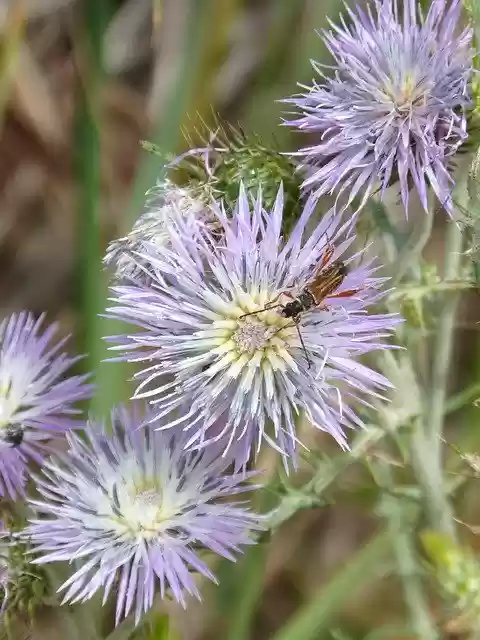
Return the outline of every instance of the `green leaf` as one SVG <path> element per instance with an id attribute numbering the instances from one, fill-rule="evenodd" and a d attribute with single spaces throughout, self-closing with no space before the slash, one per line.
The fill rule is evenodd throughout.
<path id="1" fill-rule="evenodd" d="M 246 556 L 236 563 L 235 570 L 231 575 L 237 584 L 244 588 L 235 589 L 235 599 L 233 608 L 233 601 L 229 601 L 228 608 L 229 631 L 225 634 L 226 640 L 246 640 L 251 637 L 250 628 L 252 619 L 260 603 L 264 582 L 264 574 L 268 544 L 262 543 L 250 548 L 247 552 Z M 222 591 L 225 586 L 220 579 Z M 223 596 L 228 595 L 224 591 Z"/>
<path id="2" fill-rule="evenodd" d="M 144 156 L 137 174 L 129 206 L 125 218 L 126 224 L 128 228 L 143 209 L 146 191 L 154 185 L 157 179 L 162 179 L 163 165 L 158 156 L 165 158 L 174 153 L 181 139 L 181 123 L 195 90 L 195 81 L 202 56 L 202 52 L 209 39 L 209 26 L 213 23 L 215 4 L 214 0 L 206 0 L 199 2 L 194 0 L 189 3 L 187 19 L 183 36 L 186 45 L 182 47 L 177 71 L 168 96 L 163 116 L 155 124 L 151 136 L 153 140 L 147 144 L 148 150 L 154 152 Z M 109 363 L 101 362 L 97 372 L 97 392 L 93 405 L 93 413 L 99 416 L 105 416 L 113 405 L 123 401 L 131 394 L 125 382 L 131 375 L 132 367 L 123 363 Z M 113 335 L 122 332 L 124 325 L 118 321 L 102 318 L 97 326 L 101 327 L 100 336 Z M 109 356 L 107 349 L 102 345 L 100 360 Z M 101 306 L 105 306 L 106 296 L 104 291 Z M 90 0 L 95 4 L 97 0 Z"/>

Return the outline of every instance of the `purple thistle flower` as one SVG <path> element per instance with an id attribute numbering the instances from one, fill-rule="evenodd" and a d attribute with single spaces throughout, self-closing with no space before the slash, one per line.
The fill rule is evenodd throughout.
<path id="1" fill-rule="evenodd" d="M 329 266 L 345 252 L 354 238 L 339 241 L 351 223 L 341 225 L 339 216 L 328 214 L 308 236 L 305 229 L 316 204 L 310 197 L 287 242 L 282 239 L 283 189 L 279 190 L 273 211 L 263 210 L 260 196 L 252 210 L 242 186 L 237 208 L 230 219 L 215 203 L 211 206 L 222 226 L 221 242 L 207 229 L 195 228 L 179 215 L 170 219 L 170 246 L 149 246 L 149 252 L 141 255 L 142 262 L 149 265 L 150 286 L 141 281 L 113 288 L 115 307 L 108 310 L 113 316 L 143 328 L 142 332 L 109 338 L 124 359 L 148 364 L 138 375 L 141 380 L 135 396 L 149 398 L 159 417 L 170 416 L 164 427 L 184 428 L 188 435 L 187 447 L 199 448 L 221 441 L 225 454 L 233 455 L 237 469 L 246 464 L 254 448 L 257 453 L 264 439 L 286 458 L 294 455 L 297 447 L 295 419 L 302 408 L 314 426 L 331 434 L 342 446 L 347 446 L 342 427 L 362 424 L 345 402 L 390 386 L 385 378 L 355 361 L 356 357 L 380 347 L 379 339 L 387 335 L 399 319 L 395 314 L 367 315 L 365 307 L 381 298 L 378 288 L 384 279 L 373 278 L 371 264 L 351 268 L 337 291 L 358 290 L 352 297 L 326 299 L 328 308 L 316 307 L 301 315 L 299 326 L 281 315 L 281 305 L 291 301 L 283 292 L 296 296 L 311 282 L 323 261 Z M 299 330 L 308 355 L 302 347 Z"/>
<path id="2" fill-rule="evenodd" d="M 242 501 L 228 502 L 224 500 L 256 487 L 243 483 L 245 476 L 240 474 L 227 475 L 225 461 L 209 452 L 185 452 L 184 441 L 171 431 L 153 431 L 162 425 L 156 422 L 139 430 L 141 422 L 137 409 L 130 413 L 122 407 L 112 411 L 112 430 L 87 423 L 86 432 L 87 441 L 72 433 L 67 436 L 70 446 L 68 454 L 43 465 L 43 476 L 36 480 L 42 499 L 29 501 L 39 514 L 23 532 L 41 556 L 33 561 L 40 564 L 58 561 L 77 562 L 78 569 L 59 589 L 65 591 L 64 602 L 86 601 L 100 589 L 104 590 L 104 604 L 112 592 L 116 592 L 116 624 L 134 608 L 136 622 L 152 605 L 158 584 L 162 598 L 168 593 L 185 607 L 185 592 L 200 599 L 192 571 L 217 582 L 199 551 L 210 551 L 232 561 L 240 546 L 253 543 L 250 537 L 251 531 L 260 530 L 262 517 L 251 512 Z"/>
<path id="3" fill-rule="evenodd" d="M 7 495 L 13 499 L 24 494 L 28 459 L 41 463 L 44 452 L 48 449 L 47 441 L 68 430 L 79 426 L 79 422 L 69 417 L 81 411 L 74 408 L 74 403 L 87 398 L 91 395 L 92 385 L 86 383 L 87 375 L 64 377 L 68 369 L 80 359 L 60 352 L 66 341 L 62 340 L 52 345 L 52 339 L 57 329 L 56 325 L 51 325 L 42 332 L 41 327 L 44 316 L 36 320 L 31 313 L 23 312 L 11 316 L 0 323 L 0 495 Z"/>
<path id="4" fill-rule="evenodd" d="M 342 17 L 340 27 L 331 23 L 332 30 L 322 34 L 324 42 L 334 58 L 335 75 L 327 78 L 321 70 L 322 65 L 314 63 L 314 68 L 322 78 L 322 82 L 306 88 L 308 92 L 285 101 L 295 104 L 302 113 L 299 118 L 287 123 L 307 133 L 318 134 L 318 142 L 294 154 L 302 157 L 307 176 L 302 186 L 319 197 L 328 193 L 348 193 L 347 207 L 357 194 L 362 194 L 361 207 L 366 201 L 377 182 L 380 186 L 382 197 L 387 186 L 398 179 L 404 206 L 408 211 L 409 191 L 414 185 L 424 208 L 428 213 L 427 184 L 432 188 L 441 204 L 451 213 L 452 207 L 451 194 L 454 182 L 449 170 L 449 161 L 467 138 L 465 109 L 471 102 L 468 83 L 472 72 L 471 28 L 456 34 L 461 11 L 460 0 L 453 0 L 448 8 L 445 0 L 433 0 L 425 20 L 418 17 L 418 3 L 413 0 L 405 0 L 402 13 L 396 0 L 377 0 L 365 11 L 358 6 L 355 11 L 348 9 L 349 24 Z"/>

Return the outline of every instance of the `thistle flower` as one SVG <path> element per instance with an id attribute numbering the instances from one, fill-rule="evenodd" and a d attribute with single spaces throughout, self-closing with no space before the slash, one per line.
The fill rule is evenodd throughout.
<path id="1" fill-rule="evenodd" d="M 87 441 L 72 433 L 67 436 L 71 448 L 66 456 L 51 460 L 44 465 L 42 477 L 37 480 L 42 499 L 29 501 L 39 514 L 25 530 L 24 534 L 40 555 L 34 562 L 76 561 L 78 568 L 59 589 L 65 591 L 64 602 L 86 601 L 100 589 L 104 590 L 104 604 L 112 592 L 116 592 L 116 623 L 134 607 L 136 622 L 152 605 L 157 584 L 162 598 L 168 592 L 185 607 L 185 592 L 200 598 L 192 572 L 196 572 L 215 582 L 215 578 L 199 552 L 203 549 L 232 560 L 239 547 L 252 543 L 249 533 L 260 528 L 261 517 L 254 514 L 241 502 L 229 502 L 225 499 L 248 490 L 243 475 L 225 473 L 225 462 L 207 452 L 185 452 L 183 440 L 170 431 L 153 431 L 162 425 L 157 422 L 142 429 L 138 409 L 129 414 L 123 407 L 112 412 L 112 431 L 91 423 L 86 426 Z"/>
<path id="2" fill-rule="evenodd" d="M 115 275 L 118 280 L 134 277 L 146 277 L 141 260 L 138 255 L 142 250 L 144 243 L 148 242 L 161 245 L 169 243 L 168 230 L 168 221 L 173 209 L 184 214 L 188 218 L 192 217 L 198 222 L 209 224 L 213 219 L 206 198 L 202 200 L 197 193 L 186 187 L 180 187 L 166 179 L 147 192 L 147 203 L 145 212 L 140 216 L 127 236 L 114 240 L 109 244 L 104 260 L 104 265 L 108 267 L 115 266 Z"/>
<path id="3" fill-rule="evenodd" d="M 62 340 L 54 345 L 50 344 L 56 331 L 56 324 L 41 331 L 43 316 L 36 320 L 32 314 L 23 312 L 11 316 L 0 323 L 0 495 L 14 499 L 19 495 L 23 495 L 29 458 L 40 463 L 46 448 L 46 441 L 79 425 L 71 416 L 78 412 L 73 405 L 76 401 L 88 398 L 93 387 L 86 383 L 87 376 L 73 376 L 65 378 L 64 374 L 79 359 L 60 352 L 66 340 Z"/>
<path id="4" fill-rule="evenodd" d="M 170 220 L 170 246 L 149 246 L 141 259 L 149 266 L 150 286 L 139 281 L 113 288 L 115 306 L 108 313 L 144 329 L 136 334 L 109 338 L 124 359 L 148 364 L 138 375 L 137 397 L 149 397 L 158 417 L 171 416 L 163 428 L 174 427 L 188 431 L 187 447 L 200 448 L 219 441 L 235 459 L 237 469 L 246 464 L 254 447 L 257 453 L 264 439 L 285 457 L 293 456 L 298 446 L 294 419 L 302 408 L 314 426 L 331 434 L 344 448 L 347 443 L 341 426 L 361 425 L 360 420 L 344 401 L 374 393 L 390 384 L 385 378 L 355 361 L 356 357 L 380 347 L 379 338 L 387 335 L 398 320 L 397 315 L 367 315 L 366 307 L 381 297 L 378 289 L 383 279 L 373 278 L 371 265 L 352 267 L 337 290 L 338 295 L 353 289 L 355 296 L 326 298 L 325 304 L 300 315 L 299 325 L 282 315 L 283 304 L 290 300 L 282 292 L 295 296 L 314 278 L 322 262 L 324 267 L 334 264 L 352 242 L 352 238 L 339 242 L 349 225 L 340 226 L 339 217 L 329 213 L 304 241 L 305 227 L 316 205 L 310 197 L 287 242 L 281 238 L 283 192 L 280 188 L 272 212 L 264 211 L 260 196 L 250 211 L 248 196 L 242 187 L 237 208 L 230 219 L 218 205 L 211 206 L 222 226 L 222 243 L 217 242 L 208 229 L 191 234 L 192 229 L 180 215 Z M 219 418 L 224 426 L 220 431 L 217 426 Z"/>
<path id="5" fill-rule="evenodd" d="M 332 25 L 332 30 L 322 34 L 324 42 L 334 58 L 335 75 L 329 78 L 324 75 L 320 64 L 314 62 L 314 68 L 322 78 L 304 93 L 286 101 L 294 104 L 300 111 L 300 117 L 287 123 L 307 133 L 319 134 L 316 142 L 298 152 L 308 173 L 303 186 L 318 197 L 331 192 L 348 193 L 348 205 L 358 193 L 363 195 L 362 206 L 378 181 L 382 194 L 393 181 L 399 181 L 402 200 L 407 211 L 410 188 L 415 187 L 424 208 L 428 212 L 427 185 L 431 187 L 442 205 L 451 213 L 453 180 L 449 170 L 452 157 L 467 138 L 465 108 L 471 103 L 468 83 L 472 72 L 471 29 L 456 34 L 461 8 L 460 0 L 453 0 L 448 7 L 445 0 L 433 0 L 425 19 L 419 18 L 416 0 L 405 0 L 402 13 L 396 0 L 377 0 L 365 11 L 357 6 L 355 11 L 348 9 L 349 25 L 342 17 L 340 26 Z"/>

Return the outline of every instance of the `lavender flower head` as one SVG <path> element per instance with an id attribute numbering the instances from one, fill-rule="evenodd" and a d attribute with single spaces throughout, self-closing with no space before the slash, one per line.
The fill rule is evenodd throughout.
<path id="1" fill-rule="evenodd" d="M 145 276 L 141 261 L 138 256 L 146 242 L 162 245 L 168 243 L 169 239 L 167 228 L 169 219 L 172 209 L 183 213 L 188 217 L 193 216 L 197 221 L 209 224 L 212 220 L 212 215 L 209 208 L 191 189 L 176 185 L 168 180 L 157 185 L 147 193 L 147 202 L 146 209 L 134 224 L 133 228 L 127 236 L 114 240 L 109 244 L 104 260 L 105 267 L 115 266 L 115 275 L 118 280 L 133 277 Z"/>
<path id="2" fill-rule="evenodd" d="M 428 212 L 427 185 L 432 188 L 438 199 L 449 213 L 452 209 L 451 193 L 454 182 L 449 170 L 449 162 L 467 137 L 465 109 L 471 102 L 468 83 L 472 72 L 471 29 L 456 33 L 461 12 L 461 2 L 454 0 L 447 6 L 446 0 L 433 0 L 425 20 L 418 16 L 418 3 L 413 0 L 405 0 L 402 11 L 397 0 L 377 0 L 365 10 L 359 7 L 348 11 L 348 24 L 342 17 L 340 26 L 331 24 L 332 30 L 323 33 L 323 40 L 334 58 L 334 77 L 325 77 L 320 64 L 313 64 L 322 79 L 303 94 L 286 101 L 294 104 L 301 113 L 300 117 L 287 123 L 317 137 L 317 142 L 298 152 L 308 173 L 303 186 L 317 197 L 335 192 L 348 194 L 347 207 L 357 194 L 362 194 L 361 207 L 379 182 L 382 195 L 389 185 L 398 180 L 404 207 L 408 210 L 409 191 L 414 185 L 424 208 Z"/>
<path id="3" fill-rule="evenodd" d="M 87 376 L 75 376 L 65 377 L 65 373 L 78 359 L 61 352 L 65 339 L 52 345 L 52 339 L 56 331 L 55 324 L 41 331 L 43 316 L 36 320 L 31 313 L 23 312 L 11 316 L 0 323 L 0 495 L 7 495 L 13 499 L 24 493 L 28 458 L 40 464 L 46 448 L 46 441 L 80 424 L 70 416 L 80 412 L 73 407 L 75 402 L 89 397 L 93 387 L 86 383 Z"/>
<path id="4" fill-rule="evenodd" d="M 216 582 L 215 577 L 198 553 L 203 549 L 232 560 L 240 546 L 252 544 L 251 532 L 260 529 L 261 517 L 249 511 L 243 502 L 228 502 L 224 500 L 254 487 L 243 483 L 246 476 L 225 474 L 225 462 L 209 453 L 185 452 L 183 440 L 170 431 L 153 431 L 159 423 L 139 429 L 141 422 L 135 407 L 131 414 L 121 407 L 112 413 L 112 431 L 91 423 L 86 426 L 87 441 L 72 433 L 68 435 L 70 449 L 67 456 L 46 463 L 37 487 L 43 499 L 29 501 L 39 514 L 23 532 L 40 555 L 34 562 L 40 564 L 58 561 L 76 562 L 77 569 L 59 590 L 65 591 L 64 602 L 86 601 L 100 589 L 104 590 L 104 604 L 112 592 L 116 592 L 116 624 L 134 608 L 136 622 L 152 605 L 157 585 L 163 598 L 168 593 L 185 606 L 185 593 L 200 597 L 192 571 Z"/>
<path id="5" fill-rule="evenodd" d="M 282 307 L 305 288 L 322 266 L 332 265 L 346 250 L 354 238 L 340 241 L 349 224 L 341 226 L 339 217 L 329 213 L 306 239 L 305 227 L 316 205 L 310 197 L 287 242 L 281 237 L 283 192 L 280 188 L 272 212 L 263 210 L 260 196 L 251 210 L 246 192 L 241 188 L 237 209 L 230 218 L 219 205 L 211 204 L 222 227 L 221 242 L 207 230 L 190 226 L 181 214 L 170 219 L 170 246 L 151 246 L 140 258 L 149 265 L 150 285 L 146 286 L 141 280 L 113 288 L 115 306 L 109 310 L 111 315 L 143 328 L 142 332 L 110 338 L 122 358 L 147 364 L 140 373 L 136 396 L 149 398 L 159 417 L 169 416 L 163 428 L 183 429 L 188 434 L 187 447 L 201 448 L 221 441 L 225 455 L 231 455 L 240 469 L 265 440 L 286 459 L 297 451 L 295 418 L 302 408 L 314 426 L 331 434 L 342 446 L 347 446 L 342 427 L 362 424 L 345 402 L 389 386 L 387 379 L 355 361 L 356 357 L 380 347 L 379 339 L 387 335 L 398 320 L 396 315 L 367 315 L 366 307 L 378 299 L 382 280 L 372 276 L 371 264 L 350 268 L 336 294 L 354 290 L 354 295 L 327 298 L 325 307 L 318 306 L 301 315 L 299 324 L 281 315 Z"/>

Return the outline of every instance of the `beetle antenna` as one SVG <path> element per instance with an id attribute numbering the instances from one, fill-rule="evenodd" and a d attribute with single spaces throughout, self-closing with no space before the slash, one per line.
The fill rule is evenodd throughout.
<path id="1" fill-rule="evenodd" d="M 256 311 L 246 313 L 239 316 L 239 319 L 242 318 L 249 316 L 258 314 L 278 307 L 282 307 L 284 305 L 278 304 L 274 304 L 276 305 L 270 306 L 266 305 L 264 308 Z"/>
<path id="2" fill-rule="evenodd" d="M 302 336 L 299 325 L 300 324 L 296 323 L 295 324 L 297 331 L 302 347 L 304 351 L 308 366 L 308 368 L 311 368 L 312 364 L 313 364 L 309 356 Z"/>

